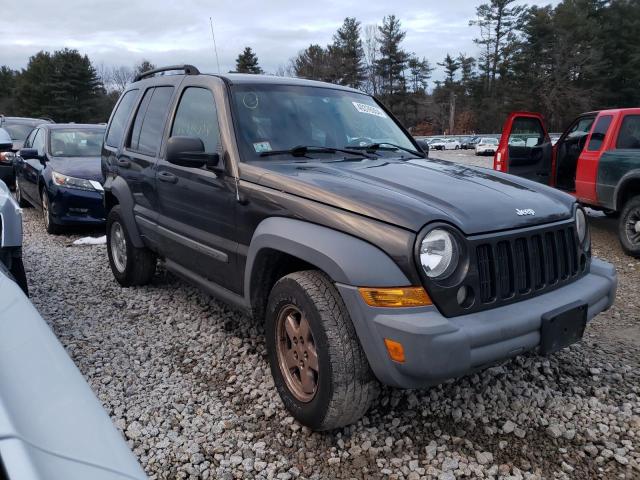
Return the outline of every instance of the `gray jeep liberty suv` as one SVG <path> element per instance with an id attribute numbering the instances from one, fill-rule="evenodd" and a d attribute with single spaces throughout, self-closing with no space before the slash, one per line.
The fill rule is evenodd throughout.
<path id="1" fill-rule="evenodd" d="M 497 172 L 426 158 L 414 140 L 381 103 L 357 90 L 314 81 L 242 74 L 205 75 L 189 64 L 153 70 L 138 76 L 122 95 L 110 118 L 102 153 L 107 221 L 108 255 L 113 274 L 122 287 L 150 283 L 159 257 L 170 271 L 265 322 L 268 356 L 276 388 L 290 413 L 303 424 L 322 431 L 356 422 L 375 400 L 379 383 L 407 388 L 433 385 L 533 349 L 547 354 L 580 340 L 587 322 L 614 302 L 617 280 L 613 266 L 592 257 L 586 215 L 571 196 L 532 181 Z"/>

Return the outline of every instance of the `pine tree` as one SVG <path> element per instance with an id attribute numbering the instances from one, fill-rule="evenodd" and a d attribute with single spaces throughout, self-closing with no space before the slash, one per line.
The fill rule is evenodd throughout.
<path id="1" fill-rule="evenodd" d="M 328 54 L 320 45 L 312 44 L 304 50 L 299 53 L 292 61 L 293 69 L 295 76 L 302 78 L 308 79 L 325 81 L 328 77 L 327 70 L 328 64 L 327 60 Z"/>
<path id="2" fill-rule="evenodd" d="M 377 41 L 379 45 L 380 58 L 376 59 L 376 70 L 381 79 L 382 85 L 382 93 L 388 95 L 392 95 L 405 89 L 405 80 L 403 74 L 406 68 L 410 56 L 405 50 L 401 48 L 401 43 L 405 37 L 406 32 L 401 29 L 401 22 L 393 15 L 383 17 L 383 24 L 378 27 L 378 34 Z"/>
<path id="3" fill-rule="evenodd" d="M 329 54 L 333 61 L 331 67 L 335 68 L 335 75 L 337 83 L 355 88 L 359 88 L 366 79 L 366 75 L 364 59 L 364 50 L 360 36 L 360 23 L 355 18 L 347 17 L 342 25 L 334 35 L 333 40 L 333 44 L 329 49 Z"/>
<path id="4" fill-rule="evenodd" d="M 410 80 L 411 88 L 413 93 L 424 92 L 426 91 L 427 83 L 431 76 L 433 69 L 427 59 L 423 57 L 421 61 L 417 56 L 412 56 L 408 62 L 408 66 L 410 73 Z"/>
<path id="5" fill-rule="evenodd" d="M 240 54 L 238 56 L 236 60 L 236 73 L 241 73 L 260 74 L 264 72 L 258 63 L 258 59 L 256 55 L 252 50 L 251 47 L 245 47 L 244 51 Z"/>

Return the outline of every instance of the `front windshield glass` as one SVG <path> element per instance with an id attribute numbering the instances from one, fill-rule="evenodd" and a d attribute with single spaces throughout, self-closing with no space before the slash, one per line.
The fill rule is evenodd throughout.
<path id="1" fill-rule="evenodd" d="M 391 143 L 403 148 L 415 150 L 415 146 L 392 119 L 380 108 L 373 98 L 367 95 L 334 89 L 304 86 L 272 85 L 238 85 L 231 87 L 237 135 L 244 159 L 252 160 L 273 158 L 259 155 L 266 152 L 285 151 L 300 146 L 346 149 L 380 143 L 382 148 L 376 152 L 380 155 L 399 155 L 398 151 L 385 143 Z M 330 155 L 309 151 L 308 156 L 322 158 L 345 157 L 345 152 L 335 152 Z"/>
<path id="2" fill-rule="evenodd" d="M 104 128 L 102 129 L 75 129 L 61 129 L 51 130 L 50 137 L 50 149 L 51 155 L 61 157 L 95 157 L 101 155 L 101 150 L 104 133 Z"/>
<path id="3" fill-rule="evenodd" d="M 6 123 L 1 126 L 10 134 L 12 140 L 19 141 L 24 141 L 33 128 L 33 125 L 25 124 L 6 124 Z"/>

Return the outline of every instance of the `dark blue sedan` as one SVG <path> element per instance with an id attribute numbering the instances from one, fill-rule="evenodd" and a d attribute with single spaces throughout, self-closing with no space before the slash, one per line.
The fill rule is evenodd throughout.
<path id="1" fill-rule="evenodd" d="M 31 205 L 42 209 L 46 230 L 50 233 L 59 233 L 62 227 L 68 225 L 84 225 L 101 224 L 105 222 L 100 155 L 105 129 L 105 125 L 81 124 L 47 124 L 38 126 L 30 133 L 16 158 L 16 197 L 22 207 Z"/>

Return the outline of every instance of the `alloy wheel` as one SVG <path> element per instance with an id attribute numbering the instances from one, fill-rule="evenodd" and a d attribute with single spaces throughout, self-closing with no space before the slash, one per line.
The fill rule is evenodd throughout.
<path id="1" fill-rule="evenodd" d="M 127 258 L 126 239 L 122 225 L 116 221 L 111 225 L 111 229 L 109 239 L 113 261 L 118 271 L 123 272 L 126 270 Z"/>
<path id="2" fill-rule="evenodd" d="M 312 400 L 318 388 L 319 366 L 316 344 L 307 318 L 299 308 L 293 305 L 287 305 L 281 309 L 277 319 L 276 328 L 277 354 L 279 367 L 289 390 L 300 402 L 306 403 Z"/>
<path id="3" fill-rule="evenodd" d="M 48 230 L 50 226 L 49 203 L 48 197 L 46 193 L 46 192 L 42 192 L 42 203 L 43 217 L 45 225 L 45 226 Z"/>
<path id="4" fill-rule="evenodd" d="M 626 219 L 626 226 L 625 230 L 627 238 L 631 244 L 636 245 L 640 245 L 640 207 L 636 207 L 629 212 Z"/>
<path id="5" fill-rule="evenodd" d="M 15 193 L 16 201 L 19 203 L 21 203 L 22 199 L 20 187 L 20 184 L 18 179 L 16 176 L 15 185 Z"/>

